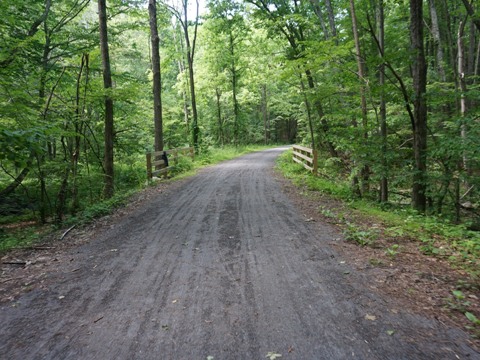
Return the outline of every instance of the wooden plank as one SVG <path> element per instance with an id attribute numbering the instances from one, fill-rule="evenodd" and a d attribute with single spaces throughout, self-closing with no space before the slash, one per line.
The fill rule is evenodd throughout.
<path id="1" fill-rule="evenodd" d="M 303 154 L 299 153 L 293 153 L 293 155 L 301 158 L 311 163 L 313 163 L 313 159 Z"/>
<path id="2" fill-rule="evenodd" d="M 313 150 L 309 148 L 297 145 L 293 145 L 293 149 L 296 149 L 307 152 L 307 153 L 312 154 L 313 152 Z"/>
<path id="3" fill-rule="evenodd" d="M 305 168 L 308 170 L 313 171 L 313 168 L 309 166 L 300 160 L 295 158 L 293 158 L 294 161 L 300 164 Z"/>
<path id="4" fill-rule="evenodd" d="M 152 172 L 153 175 L 155 176 L 159 174 L 162 174 L 168 172 L 168 170 L 171 168 L 168 167 L 158 170 Z"/>
<path id="5" fill-rule="evenodd" d="M 152 174 L 155 176 L 160 174 L 164 174 L 168 172 L 168 171 L 173 169 L 174 167 L 175 166 L 171 166 L 158 170 L 154 171 Z"/>
<path id="6" fill-rule="evenodd" d="M 153 166 L 158 167 L 156 166 L 164 165 L 165 163 L 165 161 L 163 160 L 157 160 L 153 162 Z"/>

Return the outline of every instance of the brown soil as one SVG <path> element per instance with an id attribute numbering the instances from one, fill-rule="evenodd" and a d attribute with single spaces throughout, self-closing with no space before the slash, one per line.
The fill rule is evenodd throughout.
<path id="1" fill-rule="evenodd" d="M 472 345 L 480 350 L 480 326 L 475 327 L 464 315 L 465 311 L 473 312 L 480 319 L 480 283 L 478 278 L 463 270 L 455 267 L 444 255 L 427 256 L 419 250 L 421 243 L 416 239 L 405 235 L 392 237 L 385 233 L 386 226 L 377 218 L 363 214 L 347 206 L 341 201 L 304 187 L 299 187 L 277 173 L 277 178 L 282 184 L 284 190 L 297 207 L 302 210 L 306 217 L 317 224 L 320 232 L 323 224 L 328 223 L 336 227 L 342 234 L 329 244 L 369 279 L 369 287 L 395 300 L 400 308 L 407 308 L 418 314 L 422 314 L 446 324 L 464 329 L 470 333 Z M 352 224 L 360 230 L 372 231 L 377 234 L 371 244 L 363 246 L 353 241 L 345 241 L 346 223 Z M 460 290 L 465 296 L 465 300 L 458 300 L 453 295 L 453 290 Z M 393 249 L 392 253 L 388 253 L 387 249 Z M 398 248 L 392 247 L 398 244 Z"/>

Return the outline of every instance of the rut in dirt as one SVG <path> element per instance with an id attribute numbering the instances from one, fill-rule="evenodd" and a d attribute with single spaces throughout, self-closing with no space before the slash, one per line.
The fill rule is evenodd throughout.
<path id="1" fill-rule="evenodd" d="M 251 154 L 209 168 L 150 200 L 144 206 L 82 246 L 71 250 L 72 263 L 66 264 L 60 275 L 53 276 L 47 289 L 38 289 L 1 308 L 0 357 L 7 359 L 204 359 L 267 359 L 280 355 L 286 359 L 480 359 L 479 354 L 468 345 L 468 336 L 464 333 L 396 307 L 395 302 L 371 292 L 367 279 L 348 266 L 348 259 L 340 259 L 329 245 L 341 236 L 326 224 L 319 233 L 294 207 L 272 175 L 274 161 L 285 147 Z"/>

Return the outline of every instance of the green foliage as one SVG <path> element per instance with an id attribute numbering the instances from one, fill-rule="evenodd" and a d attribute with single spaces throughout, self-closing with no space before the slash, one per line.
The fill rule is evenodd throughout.
<path id="1" fill-rule="evenodd" d="M 395 259 L 397 255 L 399 252 L 399 245 L 397 244 L 393 244 L 392 246 L 386 249 L 385 254 L 391 258 L 391 259 Z"/>
<path id="2" fill-rule="evenodd" d="M 370 246 L 374 245 L 375 241 L 378 237 L 378 232 L 374 230 L 361 229 L 356 224 L 347 223 L 344 231 L 344 235 L 346 240 L 355 242 L 361 246 Z"/>

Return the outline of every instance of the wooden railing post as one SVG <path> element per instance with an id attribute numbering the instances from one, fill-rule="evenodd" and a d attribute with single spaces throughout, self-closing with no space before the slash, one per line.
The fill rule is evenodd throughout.
<path id="1" fill-rule="evenodd" d="M 148 181 L 149 180 L 151 180 L 153 176 L 152 173 L 152 167 L 151 154 L 149 151 L 146 155 L 147 174 Z"/>
<path id="2" fill-rule="evenodd" d="M 317 174 L 318 168 L 318 153 L 316 149 L 313 149 L 313 173 L 316 177 Z"/>

